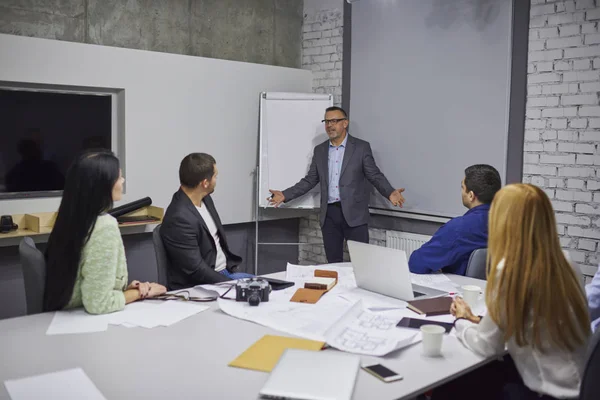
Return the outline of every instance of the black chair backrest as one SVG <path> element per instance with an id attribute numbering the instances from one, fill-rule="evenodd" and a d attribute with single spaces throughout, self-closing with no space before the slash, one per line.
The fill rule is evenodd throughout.
<path id="1" fill-rule="evenodd" d="M 27 309 L 27 314 L 29 315 L 43 312 L 43 302 L 45 286 L 46 272 L 46 265 L 44 255 L 37 248 L 32 238 L 28 237 L 24 237 L 21 241 L 19 247 L 19 253 L 21 262 L 24 281 Z"/>
<path id="2" fill-rule="evenodd" d="M 600 399 L 600 329 L 596 329 L 589 343 L 585 367 L 580 392 L 579 400 L 595 400 Z"/>
<path id="3" fill-rule="evenodd" d="M 477 279 L 486 280 L 487 254 L 487 248 L 481 248 L 483 249 L 478 249 L 472 252 L 469 259 L 465 275 L 468 277 L 476 278 Z"/>
<path id="4" fill-rule="evenodd" d="M 157 266 L 158 283 L 167 287 L 167 272 L 169 264 L 167 253 L 161 238 L 160 235 L 160 230 L 161 226 L 160 224 L 153 230 L 153 242 L 155 251 Z"/>

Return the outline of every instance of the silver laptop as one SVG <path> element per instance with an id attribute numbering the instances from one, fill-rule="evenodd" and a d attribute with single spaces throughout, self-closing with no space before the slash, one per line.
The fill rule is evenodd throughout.
<path id="1" fill-rule="evenodd" d="M 360 366 L 360 356 L 353 355 L 332 350 L 316 351 L 311 351 L 295 349 L 287 349 L 280 358 L 264 386 L 259 392 L 262 397 L 277 399 L 308 400 L 350 400 L 354 389 L 356 377 Z"/>
<path id="2" fill-rule="evenodd" d="M 390 248 L 353 241 L 347 241 L 348 247 L 357 285 L 360 288 L 402 300 L 409 301 L 419 298 L 424 298 L 444 295 L 448 292 L 412 284 L 406 253 L 402 250 Z"/>

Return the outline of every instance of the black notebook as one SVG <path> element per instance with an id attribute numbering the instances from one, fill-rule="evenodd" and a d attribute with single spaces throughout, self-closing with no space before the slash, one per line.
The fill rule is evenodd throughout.
<path id="1" fill-rule="evenodd" d="M 294 282 L 285 281 L 273 278 L 262 277 L 260 278 L 265 280 L 270 284 L 273 291 L 281 290 L 290 287 L 294 286 Z"/>

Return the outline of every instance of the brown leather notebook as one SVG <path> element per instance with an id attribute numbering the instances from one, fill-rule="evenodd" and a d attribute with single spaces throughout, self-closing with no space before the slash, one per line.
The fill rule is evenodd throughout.
<path id="1" fill-rule="evenodd" d="M 320 298 L 334 286 L 337 284 L 338 275 L 336 271 L 320 270 L 316 269 L 314 273 L 315 278 L 334 278 L 336 282 L 332 285 L 326 285 L 306 283 L 304 288 L 298 289 L 289 301 L 296 302 L 313 304 L 317 303 Z"/>
<path id="2" fill-rule="evenodd" d="M 408 304 L 408 308 L 417 313 L 428 317 L 431 316 L 450 314 L 450 307 L 454 298 L 445 296 L 443 297 L 437 297 L 433 298 L 409 301 Z"/>

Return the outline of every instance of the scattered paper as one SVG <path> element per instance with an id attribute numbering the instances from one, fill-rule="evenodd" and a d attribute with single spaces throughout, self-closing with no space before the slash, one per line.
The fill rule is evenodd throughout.
<path id="1" fill-rule="evenodd" d="M 98 332 L 106 331 L 108 326 L 108 319 L 106 315 L 93 315 L 86 313 L 84 309 L 74 309 L 72 310 L 68 310 L 55 312 L 54 316 L 46 332 L 46 335 L 75 334 Z"/>
<path id="2" fill-rule="evenodd" d="M 364 309 L 363 304 L 359 301 L 339 320 L 326 332 L 326 340 L 329 345 L 345 352 L 375 356 L 383 356 L 389 353 L 410 345 L 418 341 L 420 336 L 418 332 L 409 331 L 395 328 L 399 319 L 385 317 Z"/>
<path id="3" fill-rule="evenodd" d="M 77 400 L 83 399 L 90 400 L 106 400 L 102 394 L 81 368 L 76 368 L 67 370 L 56 372 L 25 378 L 6 381 L 4 383 L 7 391 L 12 400 L 48 399 Z"/>
<path id="4" fill-rule="evenodd" d="M 355 288 L 344 293 L 339 294 L 338 296 L 347 300 L 350 302 L 354 303 L 360 300 L 364 307 L 372 311 L 382 311 L 396 309 L 405 309 L 408 304 L 404 301 L 359 288 Z"/>
<path id="5" fill-rule="evenodd" d="M 419 274 L 411 273 L 411 280 L 412 284 L 436 289 L 448 292 L 453 293 L 457 291 L 457 285 L 453 282 L 445 275 L 441 273 L 425 274 Z"/>
<path id="6" fill-rule="evenodd" d="M 247 320 L 304 338 L 320 341 L 325 341 L 332 346 L 347 352 L 380 356 L 409 345 L 415 342 L 417 333 L 409 332 L 394 328 L 400 319 L 383 317 L 365 309 L 362 300 L 352 304 L 339 296 L 328 297 L 326 295 L 315 304 L 289 303 L 274 302 L 262 303 L 257 307 L 250 306 L 246 303 L 219 299 L 218 304 L 222 311 L 232 316 Z"/>
<path id="7" fill-rule="evenodd" d="M 137 303 L 133 303 L 127 306 L 126 309 L 120 312 L 109 314 L 109 323 L 115 325 L 124 325 L 129 328 L 132 325 L 149 329 L 161 326 L 169 326 L 200 312 L 207 310 L 210 306 L 201 303 L 176 300 L 169 300 L 167 301 L 154 301 Z"/>
<path id="8" fill-rule="evenodd" d="M 181 321 L 210 308 L 210 306 L 201 303 L 177 301 L 167 301 L 165 305 L 160 306 L 160 326 L 168 326 Z"/>
<path id="9" fill-rule="evenodd" d="M 119 325 L 129 328 L 133 327 L 154 328 L 160 326 L 169 326 L 200 312 L 207 310 L 210 306 L 200 303 L 175 300 L 163 301 L 149 301 L 137 302 L 126 305 L 124 310 L 110 314 L 94 315 L 88 314 L 83 308 L 56 312 L 46 332 L 47 335 L 70 334 L 76 334 L 106 331 L 109 324 L 114 325 Z"/>
<path id="10" fill-rule="evenodd" d="M 238 302 L 218 298 L 218 305 L 223 312 L 234 317 L 254 322 L 290 334 L 304 338 L 319 341 L 325 341 L 325 332 L 352 307 L 352 303 L 327 293 L 315 304 L 308 304 L 285 301 L 271 301 L 262 303 L 257 307 L 251 306 L 246 302 Z"/>
<path id="11" fill-rule="evenodd" d="M 124 309 L 124 310 L 106 315 L 110 324 L 115 325 L 121 325 L 129 327 L 136 326 L 151 328 L 157 326 L 154 322 L 155 309 L 156 310 L 164 304 L 157 302 L 144 301 L 140 302 L 129 303 Z"/>
<path id="12" fill-rule="evenodd" d="M 411 273 L 411 280 L 413 284 L 429 287 L 437 288 L 437 285 L 445 283 L 453 283 L 446 275 L 440 273 L 426 274 L 421 274 Z"/>
<path id="13" fill-rule="evenodd" d="M 230 287 L 235 284 L 227 283 L 226 284 L 218 285 L 209 284 L 199 285 L 193 288 L 194 289 L 198 288 L 208 290 L 215 291 L 219 296 L 223 296 L 227 292 L 226 298 L 230 298 L 235 299 L 236 295 L 236 291 L 235 287 Z M 189 293 L 193 296 L 193 292 Z M 204 293 L 204 291 L 201 292 Z"/>

